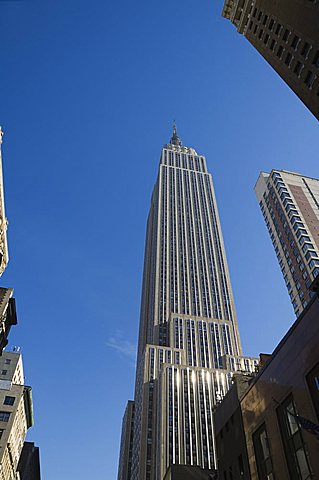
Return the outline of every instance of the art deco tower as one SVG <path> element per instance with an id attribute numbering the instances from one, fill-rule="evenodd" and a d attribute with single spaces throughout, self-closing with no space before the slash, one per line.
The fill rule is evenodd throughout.
<path id="1" fill-rule="evenodd" d="M 157 180 L 153 191 L 147 227 L 136 380 L 131 477 L 119 477 L 137 480 L 162 480 L 170 464 L 198 465 L 208 469 L 214 469 L 216 464 L 214 436 L 212 417 L 213 406 L 226 394 L 233 370 L 253 371 L 257 360 L 242 357 L 233 298 L 212 178 L 207 170 L 205 157 L 197 153 L 194 149 L 183 146 L 174 125 L 173 135 L 169 144 L 165 145 L 162 150 Z M 128 431 L 122 438 L 131 438 Z"/>

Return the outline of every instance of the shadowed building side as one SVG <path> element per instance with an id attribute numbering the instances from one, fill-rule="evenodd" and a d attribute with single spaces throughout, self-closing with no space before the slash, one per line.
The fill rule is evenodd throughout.
<path id="1" fill-rule="evenodd" d="M 133 441 L 134 417 L 134 401 L 128 401 L 122 423 L 122 428 L 120 448 L 119 462 L 118 473 L 118 480 L 129 480 L 131 477 L 132 453 Z"/>
<path id="2" fill-rule="evenodd" d="M 40 461 L 39 448 L 35 446 L 33 442 L 25 442 L 21 453 L 18 466 L 19 480 L 41 480 L 40 469 Z"/>
<path id="3" fill-rule="evenodd" d="M 13 293 L 13 289 L 9 288 L 4 288 L 0 287 L 0 356 L 4 348 L 8 343 L 8 337 L 10 330 L 12 326 L 17 324 L 17 319 L 15 299 L 12 297 Z"/>
<path id="4" fill-rule="evenodd" d="M 318 0 L 267 0 L 226 0 L 221 14 L 235 25 L 239 33 L 243 34 L 274 69 L 314 115 L 319 120 L 319 4 Z"/>
<path id="5" fill-rule="evenodd" d="M 256 376 L 239 376 L 224 399 L 218 406 L 215 414 L 219 460 L 219 474 L 221 479 L 242 478 L 254 480 L 263 479 L 287 479 L 294 480 L 319 478 L 319 458 L 318 451 L 319 429 L 319 301 L 319 276 L 310 287 L 315 293 L 304 310 L 273 352 L 267 359 Z"/>

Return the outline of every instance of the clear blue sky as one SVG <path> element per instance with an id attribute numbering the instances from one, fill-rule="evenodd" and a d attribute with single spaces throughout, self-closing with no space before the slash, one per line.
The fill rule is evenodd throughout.
<path id="1" fill-rule="evenodd" d="M 183 141 L 205 155 L 214 178 L 244 349 L 247 354 L 270 352 L 295 319 L 253 190 L 260 169 L 282 168 L 318 177 L 318 122 L 261 57 L 220 14 L 223 2 L 214 0 L 111 1 L 107 0 L 8 0 L 0 2 L 0 123 L 5 131 L 3 151 L 6 204 L 9 227 L 10 263 L 0 285 L 15 288 L 19 325 L 12 330 L 10 344 L 22 346 L 27 383 L 33 385 L 36 425 L 28 436 L 41 447 L 43 480 L 116 480 L 121 420 L 126 401 L 132 397 L 134 380 L 134 350 L 137 338 L 146 218 L 162 145 L 169 140 L 174 117 Z"/>

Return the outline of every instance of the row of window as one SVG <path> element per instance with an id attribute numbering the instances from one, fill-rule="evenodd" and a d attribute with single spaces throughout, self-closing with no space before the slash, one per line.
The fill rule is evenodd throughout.
<path id="1" fill-rule="evenodd" d="M 0 421 L 4 422 L 8 422 L 10 417 L 10 412 L 4 411 L 0 411 Z M 3 404 L 9 406 L 13 406 L 15 401 L 15 397 L 11 396 L 5 396 L 5 398 Z"/>
<path id="2" fill-rule="evenodd" d="M 309 267 L 312 271 L 313 278 L 315 278 L 319 272 L 319 259 L 314 247 L 285 184 L 282 179 L 281 175 L 277 172 L 272 172 L 272 179 L 277 192 L 277 196 L 268 181 L 269 196 L 265 191 L 264 198 L 277 233 L 277 238 L 272 230 L 262 201 L 259 203 L 266 222 L 275 250 L 296 314 L 300 314 L 298 304 L 294 296 L 295 292 L 292 289 L 285 267 L 288 264 L 295 285 L 301 302 L 304 308 L 308 303 L 305 297 L 310 281 L 305 265 L 302 260 L 302 256 L 307 262 Z M 279 240 L 283 249 L 284 259 L 281 256 L 276 240 Z M 302 277 L 298 277 L 295 267 L 297 261 Z M 282 226 L 278 227 L 277 216 L 279 216 Z M 270 203 L 271 198 L 274 207 L 277 211 L 276 215 Z M 294 255 L 296 261 L 293 262 L 289 255 Z M 295 235 L 300 246 L 296 245 L 295 236 Z M 283 208 L 281 206 L 279 199 L 281 200 Z M 292 225 L 292 230 L 289 224 L 289 221 Z"/>
<path id="3" fill-rule="evenodd" d="M 276 409 L 277 420 L 289 474 L 289 480 L 304 480 L 313 478 L 308 458 L 308 454 L 306 445 L 304 441 L 300 424 L 298 420 L 298 415 L 292 394 L 290 394 Z M 253 446 L 258 476 L 258 480 L 275 480 L 272 454 L 272 449 L 271 440 L 268 435 L 266 423 L 264 421 L 252 435 Z M 224 471 L 223 480 L 234 480 L 238 477 L 234 474 L 239 470 L 244 479 L 244 464 L 241 454 L 238 458 L 238 464 L 229 466 L 227 470 Z M 220 438 L 223 439 L 224 433 L 232 435 L 237 428 L 233 426 L 235 422 L 233 414 L 225 426 L 220 432 Z"/>
<path id="4" fill-rule="evenodd" d="M 168 433 L 167 439 L 164 443 L 166 461 L 168 465 L 172 463 L 182 463 L 198 465 L 210 469 L 215 468 L 216 462 L 214 455 L 214 438 L 212 413 L 214 405 L 224 396 L 229 386 L 229 379 L 227 375 L 219 375 L 201 371 L 194 371 L 187 368 L 180 370 L 169 366 L 167 374 L 167 414 L 162 418 L 166 418 L 166 425 Z"/>
<path id="5" fill-rule="evenodd" d="M 157 378 L 163 363 L 167 363 L 171 364 L 172 363 L 179 365 L 181 361 L 180 352 L 174 352 L 168 348 L 165 349 L 161 348 L 150 347 L 149 350 L 149 380 L 153 381 L 152 380 Z"/>
<path id="6" fill-rule="evenodd" d="M 278 192 L 282 201 L 291 223 L 293 227 L 293 229 L 305 256 L 308 261 L 308 265 L 312 270 L 313 279 L 317 276 L 318 272 L 319 260 L 309 260 L 312 258 L 318 258 L 318 255 L 314 252 L 308 252 L 308 250 L 315 250 L 305 226 L 302 222 L 298 212 L 294 204 L 283 180 L 281 176 L 278 172 L 273 172 L 272 177 L 274 185 Z M 299 259 L 297 254 L 297 261 L 300 265 L 301 263 Z"/>
<path id="7" fill-rule="evenodd" d="M 316 71 L 319 66 L 319 50 L 314 49 L 312 45 L 307 41 L 302 42 L 300 36 L 292 32 L 289 28 L 285 28 L 273 18 L 259 11 L 256 24 L 253 19 L 249 23 L 248 29 L 262 41 L 264 45 L 269 47 L 270 51 L 274 52 L 279 59 L 283 59 L 285 65 L 293 71 L 298 77 L 302 77 L 303 81 L 308 88 L 312 89 L 315 81 L 318 77 Z M 257 16 L 257 10 L 255 9 L 253 17 Z M 307 64 L 308 69 L 304 68 Z M 319 88 L 317 93 L 319 96 Z M 263 19 L 261 23 L 262 16 Z"/>
<path id="8" fill-rule="evenodd" d="M 294 293 L 291 287 L 286 270 L 287 265 L 291 273 L 294 284 L 298 283 L 299 279 L 292 260 L 290 254 L 300 259 L 299 264 L 300 269 L 307 278 L 308 274 L 305 270 L 305 267 L 300 257 L 298 248 L 295 246 L 295 242 L 289 225 L 277 199 L 273 191 L 269 190 L 269 196 L 265 191 L 264 198 L 272 221 L 278 237 L 275 236 L 275 232 L 273 232 L 262 202 L 260 204 L 271 239 L 274 246 L 276 255 L 286 283 L 293 305 L 296 315 L 300 314 L 299 313 L 298 305 L 294 298 Z M 280 243 L 283 251 L 284 257 L 282 257 L 277 244 L 277 238 Z M 276 214 L 269 201 L 272 200 L 275 208 L 276 208 Z M 282 224 L 281 226 L 278 225 L 277 214 Z M 302 290 L 300 294 L 304 295 Z"/>
<path id="9" fill-rule="evenodd" d="M 160 323 L 167 321 L 167 315 L 174 310 L 183 313 L 229 320 L 232 320 L 232 305 L 221 236 L 219 229 L 214 197 L 210 176 L 187 171 L 177 170 L 170 167 L 163 167 L 161 171 L 160 193 L 161 211 L 160 226 L 161 236 L 160 247 L 159 318 Z"/>
<path id="10" fill-rule="evenodd" d="M 164 149 L 163 154 L 163 164 L 169 166 L 191 170 L 195 170 L 204 173 L 207 171 L 205 158 L 195 155 L 191 155 L 183 153 L 177 152 L 172 151 Z"/>
<path id="11" fill-rule="evenodd" d="M 288 468 L 291 480 L 305 480 L 312 477 L 307 452 L 300 425 L 297 419 L 297 413 L 295 403 L 291 394 L 276 410 L 278 423 L 282 440 Z M 273 466 L 271 452 L 271 446 L 267 431 L 266 425 L 264 422 L 253 435 L 253 441 L 259 480 L 274 480 Z"/>
<path id="12" fill-rule="evenodd" d="M 175 348 L 183 348 L 186 342 L 187 362 L 189 366 L 201 366 L 207 368 L 214 368 L 221 369 L 225 368 L 222 359 L 222 355 L 234 355 L 234 350 L 232 345 L 231 328 L 229 324 L 209 323 L 205 321 L 196 321 L 192 319 L 186 319 L 184 328 L 184 319 L 174 318 L 174 326 Z M 233 371 L 238 370 L 234 368 Z"/>

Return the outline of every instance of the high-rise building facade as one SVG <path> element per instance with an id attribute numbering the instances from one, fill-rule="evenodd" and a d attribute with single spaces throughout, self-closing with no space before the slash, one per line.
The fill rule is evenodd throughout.
<path id="1" fill-rule="evenodd" d="M 271 174 L 262 172 L 259 176 L 255 188 L 256 195 L 268 229 L 291 300 L 295 312 L 298 316 L 309 302 L 312 295 L 309 287 L 313 280 L 319 273 L 319 180 L 296 173 L 278 170 L 272 170 Z"/>
<path id="2" fill-rule="evenodd" d="M 153 191 L 147 227 L 136 379 L 131 480 L 162 480 L 171 464 L 184 464 L 214 470 L 216 466 L 214 430 L 212 414 L 214 407 L 227 392 L 234 370 L 254 371 L 257 362 L 255 358 L 242 357 L 242 353 L 230 280 L 212 178 L 207 169 L 205 157 L 199 154 L 192 148 L 184 147 L 174 126 L 173 135 L 169 144 L 165 145 L 162 150 L 157 180 Z"/>
<path id="3" fill-rule="evenodd" d="M 268 62 L 296 94 L 315 116 L 319 120 L 319 0 L 313 0 L 263 0 L 226 0 L 221 14 L 235 25 L 239 33 L 243 34 L 249 41 Z"/>

